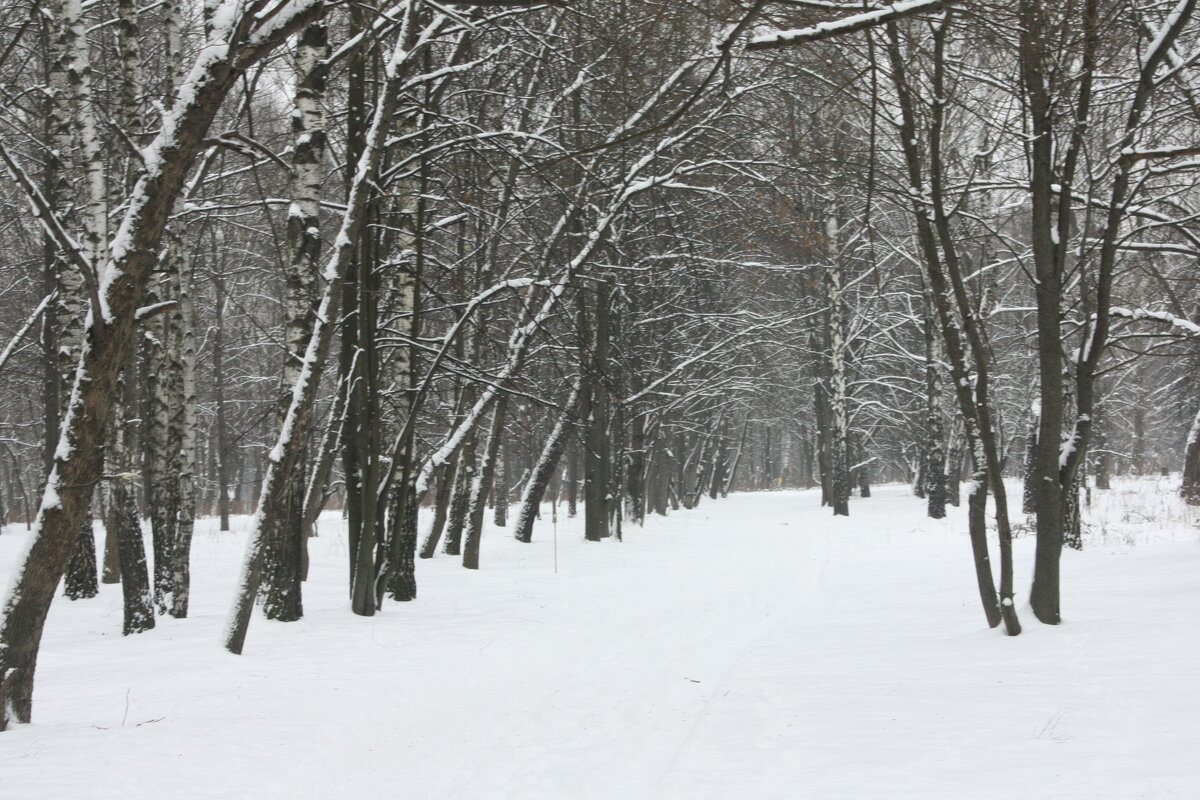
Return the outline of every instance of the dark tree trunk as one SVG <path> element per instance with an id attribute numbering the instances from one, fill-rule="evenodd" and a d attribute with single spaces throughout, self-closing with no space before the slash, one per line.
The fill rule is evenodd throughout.
<path id="1" fill-rule="evenodd" d="M 830 445 L 831 429 L 830 414 L 826 389 L 819 377 L 814 385 L 815 407 L 815 415 L 817 426 L 817 461 L 820 474 L 821 496 L 821 506 L 833 506 L 833 493 L 831 455 Z"/>
<path id="2" fill-rule="evenodd" d="M 913 495 L 919 499 L 926 499 L 928 482 L 927 478 L 928 466 L 928 459 L 925 454 L 924 448 L 919 448 L 916 463 L 909 462 L 910 473 L 912 477 L 911 484 L 911 488 Z"/>
<path id="3" fill-rule="evenodd" d="M 572 431 L 569 435 L 567 454 L 567 469 L 566 484 L 567 516 L 572 519 L 577 515 L 579 475 L 578 463 L 579 437 L 577 431 Z"/>
<path id="4" fill-rule="evenodd" d="M 303 613 L 301 581 L 302 577 L 301 553 L 302 549 L 300 521 L 303 513 L 303 485 L 299 480 L 288 483 L 283 501 L 287 508 L 275 516 L 269 529 L 265 523 L 263 532 L 264 546 L 263 583 L 261 591 L 263 612 L 268 619 L 288 622 L 302 619 Z"/>
<path id="5" fill-rule="evenodd" d="M 508 512 L 510 491 L 508 473 L 508 449 L 502 444 L 496 458 L 496 462 L 492 481 L 494 506 L 493 523 L 497 528 L 507 527 Z"/>
<path id="6" fill-rule="evenodd" d="M 1187 439 L 1182 479 L 1181 493 L 1184 500 L 1190 505 L 1200 505 L 1200 412 L 1197 413 Z"/>
<path id="7" fill-rule="evenodd" d="M 598 541 L 611 535 L 609 520 L 610 516 L 611 491 L 609 423 L 610 401 L 607 384 L 610 328 L 609 288 L 607 283 L 603 282 L 597 286 L 595 308 L 595 330 L 590 361 L 585 362 L 585 369 L 587 413 L 585 427 L 584 469 L 585 519 L 585 540 Z M 587 342 L 587 336 L 581 333 L 581 342 Z M 582 308 L 578 317 L 585 318 Z"/>
<path id="8" fill-rule="evenodd" d="M 728 470 L 728 473 L 721 491 L 721 497 L 726 497 L 733 486 L 735 482 L 737 474 L 742 458 L 745 446 L 749 422 L 748 417 L 743 424 L 736 451 Z M 802 453 L 806 453 L 806 449 L 803 444 L 804 440 L 802 437 Z M 802 475 L 804 475 L 804 468 L 806 461 L 802 465 Z M 811 469 L 810 462 L 809 469 Z"/>
<path id="9" fill-rule="evenodd" d="M 502 396 L 495 404 L 491 428 L 482 462 L 479 467 L 479 472 L 472 486 L 467 516 L 467 529 L 463 549 L 463 566 L 468 569 L 479 569 L 483 518 L 486 508 L 486 499 L 490 485 L 493 481 L 497 459 L 501 448 L 507 408 L 507 396 Z"/>
<path id="10" fill-rule="evenodd" d="M 448 555 L 459 556 L 462 552 L 462 539 L 469 509 L 471 489 L 476 469 L 476 458 L 475 435 L 472 431 L 463 446 L 455 476 L 453 492 L 449 507 L 443 546 L 443 552 Z"/>
<path id="11" fill-rule="evenodd" d="M 434 518 L 428 535 L 421 545 L 419 557 L 425 559 L 433 557 L 443 533 L 445 527 L 452 495 L 460 457 L 456 454 L 438 471 L 437 480 L 437 488 L 434 499 Z"/>
<path id="12" fill-rule="evenodd" d="M 99 589 L 96 561 L 97 557 L 93 527 L 93 518 L 90 509 L 79 529 L 78 536 L 64 575 L 64 596 L 72 600 L 86 599 L 97 596 Z"/>
<path id="13" fill-rule="evenodd" d="M 119 547 L 117 528 L 117 516 L 114 503 L 111 496 L 111 488 L 108 488 L 109 498 L 107 506 L 104 510 L 104 542 L 102 564 L 100 577 L 101 583 L 110 585 L 119 583 L 121 579 Z M 0 526 L 7 518 L 2 505 L 0 504 Z"/>
<path id="14" fill-rule="evenodd" d="M 858 460 L 860 465 L 857 471 L 857 475 L 859 494 L 859 498 L 870 498 L 871 494 L 870 471 L 870 459 L 860 440 L 858 448 Z"/>
<path id="15" fill-rule="evenodd" d="M 1064 513 L 1064 545 L 1077 550 L 1083 550 L 1081 510 L 1080 496 L 1083 478 L 1082 470 L 1076 472 L 1074 482 L 1065 494 Z"/>
<path id="16" fill-rule="evenodd" d="M 1108 448 L 1107 433 L 1107 411 L 1101 411 L 1101 405 L 1097 403 L 1096 410 L 1093 415 L 1094 419 L 1093 427 L 1095 460 L 1094 465 L 1094 485 L 1097 490 L 1111 490 L 1111 454 Z"/>
<path id="17" fill-rule="evenodd" d="M 1022 501 L 1022 511 L 1027 514 L 1035 514 L 1037 502 L 1037 442 L 1039 423 L 1039 415 L 1035 415 L 1032 420 L 1027 438 L 1027 443 L 1024 461 L 1024 471 Z"/>
<path id="18" fill-rule="evenodd" d="M 513 534 L 517 540 L 526 543 L 531 542 L 533 523 L 547 488 L 555 472 L 570 433 L 571 419 L 577 412 L 580 393 L 580 383 L 576 382 L 552 430 L 530 475 L 522 497 Z"/>
<path id="19" fill-rule="evenodd" d="M 926 286 L 924 333 L 926 350 L 925 376 L 926 390 L 926 439 L 924 451 L 924 485 L 927 501 L 927 514 L 930 518 L 941 519 L 946 516 L 946 469 L 945 438 L 943 418 L 943 389 L 941 377 L 942 350 L 936 329 L 933 301 Z"/>
<path id="20" fill-rule="evenodd" d="M 214 307 L 215 322 L 212 332 L 216 443 L 217 487 L 217 512 L 219 516 L 219 531 L 229 532 L 230 502 L 230 470 L 231 450 L 229 441 L 227 413 L 224 391 L 225 376 L 224 363 L 224 314 L 225 290 L 222 271 L 218 269 L 213 275 L 215 299 Z"/>
<path id="21" fill-rule="evenodd" d="M 417 493 L 411 477 L 407 473 L 402 476 L 403 482 L 393 488 L 390 495 L 391 501 L 388 518 L 390 551 L 389 556 L 390 565 L 387 589 L 389 596 L 398 601 L 406 602 L 417 599 L 417 585 L 415 573 L 415 558 L 418 533 L 418 510 L 416 500 Z"/>
<path id="22" fill-rule="evenodd" d="M 964 459 L 962 449 L 961 423 L 956 422 L 950 440 L 950 445 L 948 450 L 947 473 L 947 502 L 954 507 L 959 507 L 961 500 L 961 490 L 960 485 L 964 468 Z"/>
<path id="23" fill-rule="evenodd" d="M 130 635 L 155 628 L 154 604 L 145 557 L 144 544 L 138 511 L 131 487 L 121 480 L 114 483 L 112 493 L 112 516 L 118 535 L 118 548 L 121 565 L 123 601 L 123 634 Z"/>

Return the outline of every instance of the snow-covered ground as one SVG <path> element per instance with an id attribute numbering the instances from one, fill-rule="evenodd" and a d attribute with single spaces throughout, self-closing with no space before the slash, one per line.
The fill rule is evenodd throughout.
<path id="1" fill-rule="evenodd" d="M 219 643 L 245 538 L 202 521 L 194 543 L 192 619 L 163 621 L 149 634 L 122 639 L 119 586 L 108 586 L 92 602 L 55 601 L 42 651 L 32 724 L 0 735 L 0 799 L 50 798 L 491 798 L 721 798 L 1200 798 L 1200 560 L 1195 513 L 1175 500 L 1172 482 L 1149 480 L 1097 494 L 1086 551 L 1064 553 L 1064 626 L 1047 629 L 1024 608 L 1025 635 L 1013 640 L 983 626 L 961 512 L 930 522 L 905 487 L 881 487 L 869 500 L 853 501 L 850 519 L 832 519 L 812 492 L 744 493 L 626 531 L 626 541 L 586 544 L 576 520 L 559 522 L 557 575 L 548 519 L 538 525 L 532 546 L 488 528 L 480 572 L 468 572 L 445 555 L 419 565 L 420 599 L 368 619 L 351 616 L 345 594 L 346 544 L 340 520 L 327 516 L 315 541 L 305 620 L 290 625 L 254 619 L 244 657 L 227 655 Z M 6 582 L 26 534 L 13 525 L 0 538 L 0 581 Z M 1033 540 L 1017 540 L 1019 588 L 1027 588 Z"/>

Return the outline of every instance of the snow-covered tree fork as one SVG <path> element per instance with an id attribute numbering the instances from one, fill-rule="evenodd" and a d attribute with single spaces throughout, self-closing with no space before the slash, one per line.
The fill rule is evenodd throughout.
<path id="1" fill-rule="evenodd" d="M 1137 148 L 1153 97 L 1165 81 L 1159 75 L 1160 66 L 1169 65 L 1173 47 L 1195 12 L 1196 0 L 1177 0 L 1144 51 L 1136 53 L 1138 64 L 1130 95 L 1120 100 L 1125 123 L 1119 128 L 1107 186 L 1096 181 L 1086 191 L 1105 197 L 1100 232 L 1087 261 L 1087 275 L 1080 283 L 1078 302 L 1090 313 L 1073 360 L 1075 420 L 1068 426 L 1064 362 L 1062 316 L 1070 285 L 1068 266 L 1076 187 L 1089 181 L 1084 162 L 1093 105 L 1098 99 L 1096 81 L 1104 30 L 1099 0 L 1087 0 L 1082 11 L 1082 37 L 1078 83 L 1071 89 L 1053 80 L 1064 49 L 1058 43 L 1065 29 L 1058 16 L 1034 0 L 1020 3 L 1020 47 L 1022 84 L 1027 98 L 1032 130 L 1029 186 L 1032 201 L 1031 237 L 1036 286 L 1040 393 L 1041 402 L 1036 459 L 1038 540 L 1030 603 L 1038 620 L 1052 625 L 1060 622 L 1060 561 L 1068 515 L 1072 502 L 1077 503 L 1077 477 L 1087 453 L 1097 396 L 1096 384 L 1110 335 L 1113 290 L 1123 223 L 1140 188 L 1133 169 L 1150 155 Z M 1071 122 L 1063 131 L 1057 124 L 1061 105 L 1072 107 Z"/>

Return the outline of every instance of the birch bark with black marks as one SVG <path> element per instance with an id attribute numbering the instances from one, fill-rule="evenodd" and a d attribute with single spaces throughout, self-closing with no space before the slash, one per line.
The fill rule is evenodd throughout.
<path id="1" fill-rule="evenodd" d="M 278 415 L 281 423 L 289 401 L 286 391 L 295 384 L 302 370 L 305 350 L 312 333 L 321 247 L 320 204 L 325 168 L 326 136 L 324 110 L 327 66 L 325 62 L 329 52 L 327 27 L 323 19 L 308 25 L 298 38 L 295 50 L 295 71 L 291 127 L 293 147 L 289 185 L 290 202 L 287 224 L 288 253 L 285 264 L 284 361 Z M 305 484 L 294 480 L 271 529 L 264 531 L 265 548 L 262 595 L 263 610 L 266 618 L 292 622 L 303 617 L 302 584 L 306 543 L 304 520 Z"/>
<path id="2" fill-rule="evenodd" d="M 69 162 L 62 159 L 76 153 L 84 176 L 83 202 L 77 213 L 65 220 L 79 236 L 80 251 L 90 264 L 96 264 L 106 239 L 107 224 L 103 156 L 96 129 L 95 112 L 92 106 L 90 57 L 81 4 L 78 0 L 57 0 L 49 4 L 51 31 L 49 86 L 49 115 L 55 164 L 54 198 L 50 200 L 56 208 L 70 207 L 69 198 L 76 195 Z M 63 253 L 55 258 L 58 303 L 53 316 L 58 366 L 56 419 L 64 417 L 68 386 L 72 386 L 83 341 L 88 302 L 84 273 Z M 90 598 L 98 594 L 97 556 L 90 511 L 80 526 L 76 545 L 64 574 L 64 596 L 74 600 Z M 49 431 L 50 441 L 58 441 L 57 427 Z"/>
<path id="3" fill-rule="evenodd" d="M 838 220 L 836 202 L 831 198 L 825 211 L 825 242 L 828 261 L 825 272 L 825 284 L 828 302 L 827 329 L 829 368 L 828 400 L 830 420 L 829 432 L 830 502 L 834 516 L 848 516 L 851 481 L 849 470 L 849 442 L 845 350 L 843 327 L 843 282 Z"/>

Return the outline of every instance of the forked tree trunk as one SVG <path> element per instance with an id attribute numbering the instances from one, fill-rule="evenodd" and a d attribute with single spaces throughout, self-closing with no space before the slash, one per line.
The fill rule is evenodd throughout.
<path id="1" fill-rule="evenodd" d="M 987 399 L 987 355 L 971 315 L 975 313 L 967 298 L 957 247 L 944 209 L 940 154 L 942 109 L 935 103 L 929 129 L 929 184 L 925 184 L 924 161 L 917 135 L 914 101 L 896 24 L 887 23 L 888 57 L 901 115 L 898 138 L 904 154 L 909 188 L 913 199 L 912 216 L 922 257 L 922 277 L 929 285 L 950 366 L 952 385 L 964 426 L 964 433 L 972 461 L 973 483 L 969 501 L 968 526 L 979 593 L 989 626 L 995 627 L 1003 620 L 1010 635 L 1017 635 L 1021 630 L 1012 599 L 1011 533 L 1008 528 L 1006 500 Z M 1001 558 L 1001 588 L 998 596 L 988 553 L 986 525 L 986 505 L 989 483 L 995 483 Z M 942 91 L 945 26 L 935 29 L 935 91 Z M 921 197 L 932 198 L 932 216 L 928 205 L 916 201 Z M 975 368 L 974 382 L 967 360 L 969 351 Z"/>

